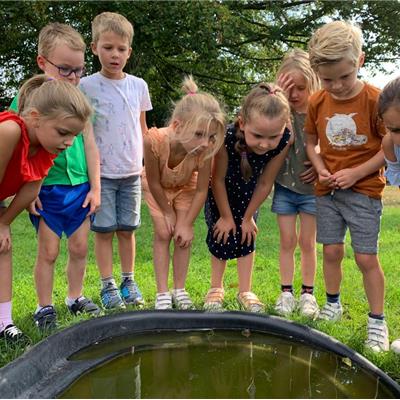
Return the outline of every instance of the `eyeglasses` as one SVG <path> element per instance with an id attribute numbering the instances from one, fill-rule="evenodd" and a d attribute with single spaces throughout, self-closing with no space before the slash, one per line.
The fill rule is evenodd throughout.
<path id="1" fill-rule="evenodd" d="M 76 77 L 81 77 L 85 72 L 85 67 L 72 68 L 63 66 L 60 66 L 55 64 L 48 59 L 43 56 L 44 59 L 52 65 L 56 67 L 58 69 L 59 73 L 60 76 L 64 77 L 68 77 L 73 73 L 74 73 Z"/>

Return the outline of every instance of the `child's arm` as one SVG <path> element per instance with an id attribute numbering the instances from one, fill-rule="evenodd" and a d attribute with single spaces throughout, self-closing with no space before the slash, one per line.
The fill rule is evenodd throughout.
<path id="1" fill-rule="evenodd" d="M 201 168 L 199 168 L 197 180 L 196 191 L 190 207 L 187 212 L 185 218 L 181 221 L 178 220 L 175 229 L 174 238 L 177 243 L 183 248 L 189 247 L 193 239 L 193 225 L 205 202 L 208 191 L 208 187 L 211 169 L 211 159 L 207 159 Z"/>
<path id="2" fill-rule="evenodd" d="M 15 122 L 11 120 L 1 122 L 0 127 L 0 182 L 2 182 L 7 166 L 20 139 L 21 135 L 21 129 L 19 125 Z"/>
<path id="3" fill-rule="evenodd" d="M 332 175 L 332 177 L 339 188 L 343 189 L 347 189 L 353 186 L 356 182 L 373 173 L 377 171 L 385 165 L 384 156 L 383 150 L 382 149 L 367 161 L 362 164 L 356 167 L 343 169 L 339 171 Z"/>
<path id="4" fill-rule="evenodd" d="M 100 185 L 100 161 L 98 149 L 95 140 L 93 130 L 93 125 L 89 122 L 86 127 L 83 133 L 84 137 L 84 143 L 85 153 L 87 164 L 89 181 L 90 185 L 90 190 L 87 195 L 81 207 L 86 208 L 89 204 L 90 208 L 88 216 L 96 212 L 99 207 L 101 202 Z"/>
<path id="5" fill-rule="evenodd" d="M 318 179 L 320 183 L 331 188 L 335 188 L 335 182 L 330 172 L 326 167 L 319 153 L 317 153 L 316 148 L 318 145 L 318 139 L 316 135 L 306 134 L 305 133 L 306 141 L 306 149 L 307 155 L 309 159 L 313 165 L 318 175 Z"/>
<path id="6" fill-rule="evenodd" d="M 174 210 L 172 206 L 168 200 L 163 189 L 161 185 L 160 173 L 159 168 L 158 161 L 154 154 L 152 150 L 152 145 L 151 140 L 146 134 L 144 137 L 144 162 L 146 170 L 146 175 L 149 188 L 152 195 L 158 204 L 163 213 L 169 234 L 173 234 L 175 226 L 176 220 L 176 215 Z"/>
<path id="7" fill-rule="evenodd" d="M 259 178 L 255 189 L 249 204 L 245 212 L 241 226 L 242 232 L 241 245 L 246 241 L 248 246 L 251 244 L 252 240 L 255 240 L 258 232 L 258 229 L 253 218 L 254 214 L 270 193 L 277 175 L 285 159 L 290 146 L 288 143 L 283 150 L 267 164 Z"/>
<path id="8" fill-rule="evenodd" d="M 382 146 L 385 158 L 390 161 L 395 162 L 397 161 L 396 156 L 394 150 L 394 144 L 392 138 L 390 134 L 386 134 L 383 138 L 382 142 Z"/>
<path id="9" fill-rule="evenodd" d="M 140 122 L 142 133 L 143 136 L 148 129 L 146 119 L 146 112 L 144 111 L 142 111 L 140 115 Z"/>
<path id="10" fill-rule="evenodd" d="M 0 253 L 10 250 L 11 245 L 10 232 L 9 226 L 13 221 L 38 195 L 42 182 L 42 180 L 39 181 L 29 182 L 22 186 L 15 196 L 6 210 L 0 217 Z"/>
<path id="11" fill-rule="evenodd" d="M 225 146 L 223 145 L 214 158 L 212 170 L 211 185 L 215 201 L 219 211 L 220 217 L 214 226 L 213 235 L 218 244 L 222 240 L 225 245 L 231 232 L 234 236 L 236 233 L 236 226 L 229 204 L 225 183 L 225 179 L 228 163 L 228 155 Z"/>

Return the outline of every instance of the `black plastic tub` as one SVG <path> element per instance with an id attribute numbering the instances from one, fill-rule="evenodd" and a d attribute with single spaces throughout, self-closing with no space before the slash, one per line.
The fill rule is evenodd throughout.
<path id="1" fill-rule="evenodd" d="M 233 332 L 246 332 L 247 337 L 253 333 L 269 335 L 303 345 L 332 354 L 366 371 L 375 378 L 377 383 L 383 387 L 384 397 L 400 398 L 400 386 L 386 374 L 366 359 L 348 347 L 334 339 L 316 330 L 277 317 L 239 312 L 209 313 L 197 311 L 137 311 L 111 315 L 82 322 L 44 339 L 20 357 L 6 366 L 0 369 L 0 398 L 56 398 L 62 396 L 68 388 L 90 371 L 120 355 L 120 351 L 114 351 L 109 354 L 79 359 L 76 355 L 92 346 L 112 340 L 117 343 L 131 336 L 145 338 L 159 333 L 206 332 L 228 331 Z M 371 398 L 376 396 L 371 392 Z"/>

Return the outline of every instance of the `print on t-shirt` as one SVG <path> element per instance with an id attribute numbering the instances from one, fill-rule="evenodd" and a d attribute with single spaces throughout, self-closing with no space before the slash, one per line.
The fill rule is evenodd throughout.
<path id="1" fill-rule="evenodd" d="M 333 117 L 327 118 L 328 122 L 326 126 L 326 135 L 330 143 L 330 145 L 334 147 L 339 150 L 343 150 L 349 146 L 357 146 L 365 144 L 367 141 L 367 136 L 363 135 L 357 134 L 357 127 L 355 122 L 352 117 L 358 113 L 344 114 L 339 114 L 335 113 Z"/>

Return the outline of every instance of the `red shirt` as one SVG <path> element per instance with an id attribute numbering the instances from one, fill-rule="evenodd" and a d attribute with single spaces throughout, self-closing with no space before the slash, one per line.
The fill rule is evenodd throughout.
<path id="1" fill-rule="evenodd" d="M 0 113 L 0 123 L 9 120 L 15 121 L 21 127 L 21 137 L 6 168 L 2 181 L 0 183 L 0 200 L 16 194 L 25 183 L 41 180 L 47 175 L 50 168 L 56 155 L 48 152 L 41 146 L 34 155 L 29 156 L 29 150 L 30 142 L 26 126 L 23 120 L 16 114 L 7 111 Z"/>

